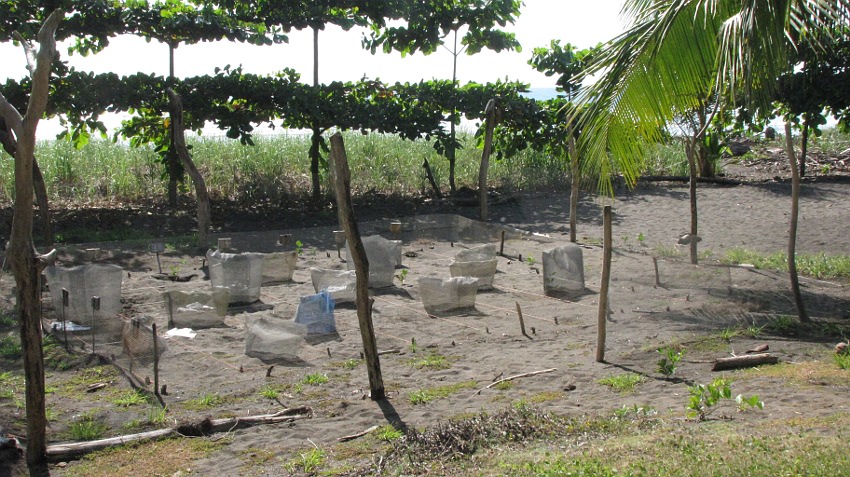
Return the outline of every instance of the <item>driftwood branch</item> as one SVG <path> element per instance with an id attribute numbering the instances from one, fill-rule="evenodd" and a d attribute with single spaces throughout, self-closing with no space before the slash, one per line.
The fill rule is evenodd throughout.
<path id="1" fill-rule="evenodd" d="M 774 364 L 778 363 L 778 357 L 772 355 L 768 353 L 763 353 L 759 354 L 754 354 L 730 357 L 728 358 L 720 358 L 715 361 L 711 371 L 718 371 L 743 368 L 752 367 L 768 364 Z"/>
<path id="2" fill-rule="evenodd" d="M 481 394 L 480 393 L 485 390 L 491 388 L 503 382 L 511 381 L 515 379 L 534 376 L 538 375 L 552 372 L 556 371 L 556 368 L 549 368 L 549 369 L 519 374 L 511 376 L 495 381 L 487 386 L 477 391 L 475 395 Z"/>
<path id="3" fill-rule="evenodd" d="M 137 442 L 142 442 L 156 440 L 175 435 L 201 436 L 255 425 L 274 424 L 309 418 L 312 414 L 312 409 L 308 407 L 298 407 L 283 410 L 274 414 L 261 415 L 222 419 L 206 419 L 196 424 L 183 424 L 170 428 L 91 441 L 63 444 L 48 446 L 46 452 L 48 460 L 55 461 L 77 458 L 88 453 L 114 446 Z"/>
<path id="4" fill-rule="evenodd" d="M 341 437 L 337 439 L 340 442 L 345 442 L 353 440 L 364 436 L 380 428 L 376 425 L 361 432 Z"/>

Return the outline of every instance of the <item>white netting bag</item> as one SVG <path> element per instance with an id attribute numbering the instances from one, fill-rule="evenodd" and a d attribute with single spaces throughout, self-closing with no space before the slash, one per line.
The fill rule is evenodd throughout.
<path id="1" fill-rule="evenodd" d="M 53 302 L 56 321 L 62 320 L 63 309 L 63 289 L 68 291 L 68 306 L 64 308 L 64 317 L 69 331 L 74 329 L 74 324 L 95 328 L 95 334 L 104 334 L 114 337 L 120 336 L 122 324 L 118 314 L 121 309 L 121 291 L 123 270 L 120 266 L 103 264 L 89 264 L 67 268 L 56 266 L 47 266 L 45 273 Z M 95 296 L 100 298 L 100 308 L 96 311 L 92 311 L 92 300 Z"/>
<path id="2" fill-rule="evenodd" d="M 171 290 L 163 293 L 166 310 L 169 316 L 170 327 L 200 329 L 226 326 L 224 322 L 229 301 L 229 289 L 222 287 L 216 287 L 210 292 L 199 291 L 187 292 L 176 290 Z"/>
<path id="3" fill-rule="evenodd" d="M 259 253 L 245 253 L 237 254 L 223 253 L 219 251 L 209 251 L 206 256 L 209 266 L 210 282 L 213 287 L 226 287 L 230 292 L 229 303 L 251 303 L 259 300 L 263 274 L 263 263 L 264 255 Z"/>
<path id="4" fill-rule="evenodd" d="M 438 314 L 453 311 L 474 308 L 478 287 L 478 279 L 473 277 L 455 277 L 446 279 L 435 277 L 422 277 L 418 280 L 420 297 L 427 313 Z"/>
<path id="5" fill-rule="evenodd" d="M 401 241 L 394 241 L 386 239 L 378 235 L 362 237 L 362 240 L 369 264 L 369 288 L 378 288 L 389 287 L 393 285 L 394 273 L 396 263 L 400 260 L 399 256 L 401 248 Z M 347 248 L 347 265 L 349 270 L 353 270 L 355 265 L 351 255 L 350 248 Z"/>
<path id="6" fill-rule="evenodd" d="M 355 301 L 356 291 L 356 271 L 332 270 L 313 267 L 314 268 L 310 268 L 311 275 L 311 279 L 315 292 L 326 290 L 336 303 L 347 302 Z"/>
<path id="7" fill-rule="evenodd" d="M 292 281 L 293 274 L 296 269 L 298 254 L 294 251 L 279 252 L 264 254 L 262 280 L 263 285 L 284 283 Z"/>
<path id="8" fill-rule="evenodd" d="M 274 315 L 262 315 L 258 316 L 249 316 L 246 321 L 245 344 L 245 355 L 265 361 L 284 360 L 292 360 L 296 359 L 301 346 L 307 333 L 306 327 L 289 320 L 283 319 Z"/>
<path id="9" fill-rule="evenodd" d="M 490 244 L 486 244 L 458 252 L 455 257 L 454 261 L 449 265 L 451 277 L 461 277 L 465 276 L 478 278 L 478 286 L 479 290 L 487 290 L 492 289 L 495 273 L 497 268 L 496 249 L 495 245 Z"/>

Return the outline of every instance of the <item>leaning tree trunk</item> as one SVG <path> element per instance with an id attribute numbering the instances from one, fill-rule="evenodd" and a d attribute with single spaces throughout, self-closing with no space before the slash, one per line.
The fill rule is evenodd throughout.
<path id="1" fill-rule="evenodd" d="M 567 131 L 569 136 L 568 149 L 570 158 L 571 172 L 570 207 L 570 241 L 574 243 L 577 241 L 577 212 L 579 196 L 580 182 L 580 167 L 579 158 L 573 133 L 572 128 Z"/>
<path id="2" fill-rule="evenodd" d="M 167 91 L 170 99 L 170 112 L 175 149 L 192 181 L 195 187 L 197 206 L 198 234 L 198 244 L 201 248 L 208 246 L 208 235 L 211 222 L 210 203 L 209 194 L 203 176 L 194 163 L 185 142 L 182 102 L 180 96 L 170 87 Z"/>
<path id="3" fill-rule="evenodd" d="M 320 142 L 322 132 L 318 124 L 318 120 L 314 118 L 312 127 L 311 144 L 309 153 L 310 159 L 310 168 L 312 184 L 312 198 L 313 202 L 318 203 L 321 199 L 321 194 L 320 171 L 319 167 L 320 161 Z M 319 29 L 313 26 L 313 84 L 314 88 L 318 88 L 319 84 L 319 78 L 318 74 L 319 68 Z"/>
<path id="4" fill-rule="evenodd" d="M 479 194 L 480 220 L 484 222 L 488 221 L 488 196 L 487 177 L 489 166 L 489 161 L 492 150 L 493 135 L 496 121 L 497 121 L 496 101 L 492 99 L 488 101 L 485 110 L 485 114 L 486 120 L 484 146 L 480 165 L 478 182 Z"/>
<path id="5" fill-rule="evenodd" d="M 43 175 L 36 159 L 33 156 L 33 182 L 36 201 L 38 204 L 43 223 L 42 232 L 42 240 L 47 247 L 53 245 L 52 219 L 49 207 L 46 185 Z M 6 152 L 14 158 L 16 154 L 16 141 L 13 137 L 4 119 L 0 116 L 0 142 Z"/>
<path id="6" fill-rule="evenodd" d="M 41 337 L 41 322 L 42 312 L 40 275 L 44 267 L 55 255 L 55 250 L 45 256 L 37 256 L 32 239 L 33 217 L 33 167 L 37 125 L 45 110 L 48 102 L 50 73 L 56 54 L 55 32 L 64 15 L 60 10 L 54 10 L 46 20 L 37 35 L 39 49 L 36 57 L 32 45 L 20 36 L 16 36 L 26 50 L 32 82 L 31 92 L 26 112 L 22 116 L 0 92 L 0 113 L 17 137 L 17 145 L 15 155 L 15 200 L 12 227 L 7 253 L 16 284 L 16 301 L 22 347 L 26 384 L 25 388 L 27 443 L 27 462 L 32 474 L 41 473 L 45 460 L 47 423 L 45 404 L 43 352 Z"/>
<path id="7" fill-rule="evenodd" d="M 807 147 L 808 138 L 809 134 L 809 123 L 808 119 L 804 119 L 804 121 L 801 136 L 801 156 L 799 160 L 799 174 L 800 178 L 805 177 L 806 171 Z"/>
<path id="8" fill-rule="evenodd" d="M 794 299 L 798 313 L 798 317 L 801 322 L 809 322 L 810 320 L 805 309 L 799 282 L 799 279 L 796 267 L 796 239 L 798 222 L 799 206 L 800 178 L 799 172 L 797 166 L 797 159 L 794 150 L 791 125 L 787 120 L 785 126 L 785 134 L 786 150 L 788 157 L 792 174 L 792 202 L 791 215 L 789 221 L 789 231 L 787 253 L 787 258 L 790 282 Z M 805 157 L 801 157 L 801 161 L 805 162 Z"/>

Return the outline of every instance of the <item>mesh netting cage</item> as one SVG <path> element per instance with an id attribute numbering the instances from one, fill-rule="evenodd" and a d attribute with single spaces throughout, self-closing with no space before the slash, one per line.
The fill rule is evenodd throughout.
<path id="1" fill-rule="evenodd" d="M 351 302 L 355 300 L 356 288 L 356 271 L 335 270 L 313 267 L 310 268 L 312 284 L 315 292 L 327 291 L 336 303 L 347 302 Z"/>
<path id="2" fill-rule="evenodd" d="M 478 287 L 478 279 L 473 277 L 455 277 L 447 279 L 436 277 L 421 277 L 418 282 L 421 301 L 426 311 L 431 314 L 440 314 L 474 308 Z"/>
<path id="3" fill-rule="evenodd" d="M 545 294 L 555 293 L 578 294 L 584 292 L 585 286 L 582 249 L 579 245 L 571 243 L 563 246 L 544 251 L 542 255 L 544 288 Z"/>
<path id="4" fill-rule="evenodd" d="M 226 287 L 229 291 L 229 303 L 252 303 L 259 300 L 263 276 L 263 270 L 264 254 L 256 253 L 246 253 L 234 254 L 217 251 L 209 251 L 206 256 L 209 267 L 210 281 L 213 287 Z"/>
<path id="5" fill-rule="evenodd" d="M 400 241 L 395 241 L 386 239 L 378 235 L 362 237 L 363 244 L 369 264 L 369 288 L 380 288 L 389 287 L 393 285 L 394 272 L 396 264 L 401 259 L 399 258 L 401 245 Z M 348 254 L 347 265 L 350 271 L 354 269 L 354 263 L 351 257 L 351 251 L 347 250 Z"/>
<path id="6" fill-rule="evenodd" d="M 267 285 L 278 284 L 287 282 L 291 282 L 296 267 L 298 255 L 296 251 L 290 251 L 286 252 L 279 252 L 264 254 L 262 278 L 262 284 Z"/>
<path id="7" fill-rule="evenodd" d="M 291 361 L 296 359 L 301 346 L 304 342 L 307 331 L 306 327 L 289 320 L 271 314 L 250 316 L 246 320 L 245 343 L 245 355 L 265 361 L 287 360 Z"/>
<path id="8" fill-rule="evenodd" d="M 229 289 L 222 287 L 216 287 L 210 292 L 198 291 L 188 292 L 177 290 L 171 290 L 163 293 L 164 302 L 169 319 L 168 328 L 188 328 L 199 329 L 221 327 L 226 326 L 224 322 L 229 301 Z"/>
<path id="9" fill-rule="evenodd" d="M 55 322 L 51 325 L 54 331 L 61 334 L 66 331 L 69 335 L 83 337 L 103 336 L 109 341 L 119 340 L 122 330 L 122 321 L 118 315 L 121 309 L 121 292 L 123 269 L 118 265 L 95 264 L 88 264 L 68 268 L 56 266 L 50 266 L 44 269 L 53 303 Z"/>
<path id="10" fill-rule="evenodd" d="M 461 251 L 456 254 L 455 258 L 449 266 L 452 277 L 462 277 L 464 276 L 478 278 L 478 290 L 489 290 L 493 288 L 493 281 L 497 267 L 496 250 L 495 245 L 489 244 L 485 244 Z"/>

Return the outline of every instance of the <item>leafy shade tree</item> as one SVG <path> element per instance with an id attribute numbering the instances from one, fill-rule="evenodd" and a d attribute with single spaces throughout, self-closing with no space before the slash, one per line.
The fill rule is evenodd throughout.
<path id="1" fill-rule="evenodd" d="M 379 46 L 386 53 L 397 51 L 404 56 L 420 51 L 427 56 L 441 47 L 449 51 L 453 58 L 452 84 L 457 86 L 457 59 L 462 54 L 476 54 L 486 48 L 498 52 L 509 50 L 521 51 L 521 47 L 514 34 L 498 29 L 516 21 L 520 13 L 521 0 L 428 0 L 419 2 L 402 2 L 406 7 L 395 14 L 404 19 L 401 26 L 391 26 L 381 23 L 373 24 L 370 36 L 363 39 L 363 46 L 374 54 Z M 449 183 L 452 193 L 456 190 L 455 176 L 456 150 L 460 145 L 456 138 L 456 126 L 459 120 L 457 107 L 451 105 L 449 118 L 450 130 L 448 141 L 444 146 L 445 153 L 449 161 Z M 451 48 L 446 45 L 446 40 L 451 37 Z M 465 33 L 461 37 L 459 32 L 465 29 Z"/>
<path id="2" fill-rule="evenodd" d="M 610 175 L 616 170 L 621 172 L 629 184 L 634 184 L 640 171 L 640 160 L 647 142 L 659 139 L 663 128 L 679 114 L 696 109 L 707 90 L 724 106 L 740 93 L 751 111 L 765 110 L 773 97 L 776 80 L 793 68 L 793 50 L 803 44 L 822 50 L 828 49 L 836 25 L 847 25 L 850 14 L 850 0 L 779 0 L 770 2 L 730 0 L 689 0 L 669 1 L 627 0 L 623 10 L 631 25 L 625 32 L 613 40 L 587 71 L 588 75 L 600 74 L 599 80 L 581 94 L 580 101 L 588 106 L 581 116 L 581 123 L 585 130 L 580 142 L 587 166 L 599 172 L 601 190 L 611 192 Z M 800 320 L 808 320 L 796 283 L 796 273 L 791 272 Z M 792 186 L 792 232 L 796 226 L 796 201 L 799 185 L 795 179 Z M 788 261 L 795 261 L 793 232 L 789 236 Z"/>
<path id="3" fill-rule="evenodd" d="M 577 242 L 577 207 L 581 182 L 581 163 L 575 140 L 577 132 L 575 121 L 573 98 L 579 91 L 582 85 L 578 79 L 582 71 L 586 68 L 594 54 L 598 54 L 601 46 L 580 50 L 568 43 L 562 46 L 559 40 L 552 40 L 549 48 L 535 48 L 529 63 L 532 67 L 550 77 L 556 76 L 556 90 L 566 96 L 566 103 L 561 100 L 544 103 L 547 109 L 556 109 L 548 114 L 553 120 L 550 124 L 560 129 L 542 135 L 546 148 L 561 157 L 567 157 L 570 163 L 571 177 L 570 216 L 570 242 Z"/>
<path id="4" fill-rule="evenodd" d="M 16 137 L 15 162 L 15 196 L 12 229 L 6 253 L 16 282 L 16 304 L 22 344 L 26 383 L 27 461 L 32 473 L 36 475 L 35 467 L 44 463 L 46 447 L 46 410 L 45 405 L 43 352 L 41 336 L 42 314 L 41 291 L 41 272 L 55 254 L 55 250 L 44 256 L 38 255 L 33 244 L 33 167 L 37 126 L 47 107 L 49 91 L 50 72 L 56 56 L 55 31 L 65 15 L 57 9 L 50 14 L 37 34 L 38 50 L 21 36 L 16 36 L 26 51 L 32 85 L 27 108 L 22 115 L 0 92 L 0 113 Z"/>

